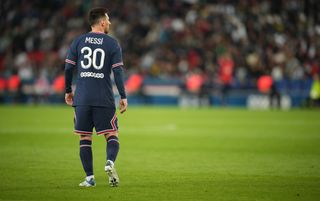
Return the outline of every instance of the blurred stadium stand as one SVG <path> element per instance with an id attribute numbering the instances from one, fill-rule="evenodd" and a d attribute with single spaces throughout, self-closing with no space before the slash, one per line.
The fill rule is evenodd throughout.
<path id="1" fill-rule="evenodd" d="M 86 20 L 86 12 L 94 6 L 103 6 L 108 8 L 112 24 L 110 34 L 119 40 L 123 49 L 130 104 L 157 104 L 190 106 L 195 105 L 221 105 L 246 106 L 249 95 L 256 94 L 268 97 L 268 92 L 264 93 L 257 91 L 257 80 L 264 75 L 271 75 L 276 90 L 283 96 L 289 96 L 292 106 L 300 106 L 309 96 L 313 76 L 320 73 L 320 3 L 316 0 L 225 0 L 221 1 L 199 0 L 169 0 L 165 1 L 149 0 L 128 1 L 80 0 L 10 0 L 0 2 L 0 103 L 63 103 L 64 91 L 63 69 L 66 52 L 71 42 L 77 36 L 90 30 Z"/>

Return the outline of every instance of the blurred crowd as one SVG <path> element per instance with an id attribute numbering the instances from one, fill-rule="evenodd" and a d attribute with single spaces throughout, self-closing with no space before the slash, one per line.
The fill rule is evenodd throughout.
<path id="1" fill-rule="evenodd" d="M 208 83 L 229 86 L 245 87 L 252 86 L 261 75 L 270 75 L 275 81 L 288 79 L 293 80 L 309 79 L 320 73 L 320 3 L 316 0 L 224 0 L 220 1 L 200 0 L 138 0 L 134 1 L 126 0 L 113 1 L 105 0 L 45 0 L 11 0 L 0 2 L 0 14 L 0 102 L 7 101 L 52 101 L 61 100 L 64 90 L 63 68 L 66 52 L 72 40 L 77 36 L 90 30 L 86 19 L 88 10 L 95 6 L 102 6 L 108 8 L 111 22 L 111 35 L 118 39 L 123 49 L 126 72 L 127 77 L 136 75 L 166 79 L 179 79 L 187 82 L 190 77 L 202 83 Z"/>

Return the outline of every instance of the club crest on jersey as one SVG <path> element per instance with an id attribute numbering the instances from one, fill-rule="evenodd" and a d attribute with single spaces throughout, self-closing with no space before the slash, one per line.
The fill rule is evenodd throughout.
<path id="1" fill-rule="evenodd" d="M 86 43 L 95 44 L 102 45 L 103 41 L 103 38 L 88 37 L 86 37 L 85 42 Z"/>

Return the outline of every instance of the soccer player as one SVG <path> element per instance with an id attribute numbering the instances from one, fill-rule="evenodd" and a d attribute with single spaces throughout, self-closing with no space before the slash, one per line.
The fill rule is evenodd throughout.
<path id="1" fill-rule="evenodd" d="M 116 187 L 120 181 L 115 168 L 115 161 L 119 150 L 118 131 L 118 125 L 110 75 L 112 70 L 120 97 L 119 108 L 121 113 L 125 112 L 127 108 L 127 102 L 123 79 L 123 65 L 121 49 L 117 41 L 108 35 L 110 23 L 106 8 L 95 8 L 89 11 L 89 17 L 88 21 L 91 26 L 91 31 L 76 38 L 72 43 L 65 59 L 65 79 L 66 87 L 65 102 L 74 107 L 75 113 L 74 119 L 75 125 L 74 133 L 80 135 L 80 157 L 86 176 L 85 180 L 78 185 L 82 187 L 89 187 L 97 185 L 94 178 L 93 168 L 92 149 L 91 147 L 93 126 L 95 128 L 97 135 L 104 135 L 106 140 L 106 152 L 107 158 L 105 170 L 109 178 L 109 184 Z M 73 95 L 71 86 L 72 82 L 73 69 L 77 69 L 77 74 L 76 89 Z"/>

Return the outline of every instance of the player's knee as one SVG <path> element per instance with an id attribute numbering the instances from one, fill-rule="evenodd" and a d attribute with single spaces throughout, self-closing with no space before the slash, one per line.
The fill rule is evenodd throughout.
<path id="1" fill-rule="evenodd" d="M 118 132 L 111 132 L 113 133 L 109 133 L 104 135 L 106 140 L 110 139 L 108 138 L 112 136 L 118 137 Z"/>
<path id="2" fill-rule="evenodd" d="M 87 140 L 92 141 L 92 136 L 86 135 L 80 135 L 80 140 Z"/>

